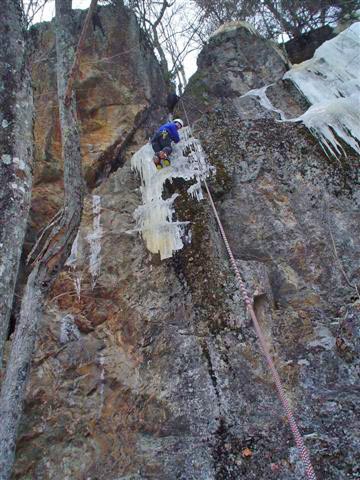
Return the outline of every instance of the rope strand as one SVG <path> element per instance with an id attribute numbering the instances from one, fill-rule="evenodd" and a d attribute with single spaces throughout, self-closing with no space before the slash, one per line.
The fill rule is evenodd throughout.
<path id="1" fill-rule="evenodd" d="M 205 179 L 202 179 L 218 225 L 238 283 L 238 285 L 253 323 L 258 340 L 270 371 L 273 377 L 279 398 L 282 404 L 288 420 L 296 445 L 298 449 L 305 468 L 305 472 L 307 480 L 316 480 L 316 476 L 311 461 L 309 451 L 305 445 L 294 415 L 291 408 L 279 375 L 269 351 L 266 341 L 254 310 L 252 302 L 247 291 L 234 257 L 210 191 Z M 189 128 L 191 133 L 192 131 L 188 116 L 182 99 L 180 99 Z"/>

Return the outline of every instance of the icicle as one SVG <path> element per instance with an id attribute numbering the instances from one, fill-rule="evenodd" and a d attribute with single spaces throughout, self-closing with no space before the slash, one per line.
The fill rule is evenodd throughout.
<path id="1" fill-rule="evenodd" d="M 360 140 L 360 121 L 359 117 L 360 107 L 360 98 L 356 95 L 352 95 L 347 98 L 340 98 L 319 103 L 312 106 L 302 115 L 287 121 L 295 122 L 302 121 L 325 148 L 325 152 L 327 151 L 336 158 L 344 152 L 338 139 L 340 138 L 354 149 L 360 155 L 360 146 L 357 140 Z"/>
<path id="2" fill-rule="evenodd" d="M 284 79 L 290 79 L 306 97 L 312 105 L 303 115 L 290 121 L 302 121 L 319 140 L 322 145 L 335 157 L 341 154 L 341 145 L 336 137 L 340 138 L 360 154 L 360 124 L 359 120 L 360 102 L 360 22 L 357 22 L 334 38 L 321 45 L 316 51 L 312 59 L 295 66 L 284 75 Z"/>
<path id="3" fill-rule="evenodd" d="M 103 231 L 101 225 L 101 197 L 98 195 L 92 195 L 93 217 L 93 228 L 92 232 L 88 234 L 86 238 L 90 245 L 90 263 L 89 268 L 92 278 L 92 288 L 94 288 L 101 269 L 101 242 Z"/>
<path id="4" fill-rule="evenodd" d="M 186 180 L 195 180 L 195 184 L 189 188 L 188 193 L 198 200 L 202 199 L 200 184 L 202 178 L 206 178 L 214 169 L 208 163 L 203 152 L 199 141 L 191 136 L 190 128 L 186 127 L 180 131 L 181 141 L 174 148 L 171 157 L 171 166 L 158 171 L 153 162 L 154 153 L 150 144 L 144 145 L 133 157 L 131 163 L 133 169 L 139 172 L 141 179 L 141 189 L 143 204 L 133 213 L 136 220 L 136 230 L 140 231 L 149 251 L 153 253 L 160 253 L 160 259 L 170 258 L 173 253 L 183 247 L 183 238 L 188 222 L 178 222 L 173 219 L 175 212 L 173 205 L 178 194 L 174 194 L 171 198 L 164 200 L 162 197 L 165 183 L 168 179 L 171 183 L 173 178 L 182 178 Z"/>
<path id="5" fill-rule="evenodd" d="M 291 119 L 287 119 L 283 111 L 273 106 L 265 92 L 271 85 L 249 91 L 241 97 L 254 96 L 265 109 L 279 114 L 282 122 L 302 122 L 318 140 L 326 153 L 328 152 L 337 158 L 344 152 L 339 139 L 341 139 L 360 154 L 360 123 L 359 119 L 360 103 L 360 56 L 358 52 L 360 48 L 360 22 L 357 22 L 336 37 L 326 42 L 317 49 L 312 59 L 295 66 L 285 74 L 283 78 L 292 80 L 297 87 L 313 105 L 301 116 Z"/>

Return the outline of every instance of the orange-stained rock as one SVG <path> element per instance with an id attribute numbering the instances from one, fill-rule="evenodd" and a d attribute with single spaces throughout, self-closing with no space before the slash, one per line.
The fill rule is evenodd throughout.
<path id="1" fill-rule="evenodd" d="M 191 222 L 192 240 L 171 258 L 161 262 L 147 251 L 135 227 L 134 210 L 141 204 L 140 183 L 127 162 L 87 195 L 80 232 L 69 260 L 48 298 L 36 345 L 17 450 L 14 479 L 70 480 L 211 480 L 260 479 L 297 480 L 303 478 L 303 470 L 291 433 L 238 288 L 208 201 L 196 202 L 185 194 L 185 180 L 167 186 L 166 195 L 179 194 L 175 203 L 177 220 Z M 262 81 L 276 82 L 285 69 L 273 48 L 243 27 L 213 38 L 203 51 L 199 71 L 187 89 L 185 100 L 211 162 L 218 170 L 209 183 L 237 263 L 247 285 L 274 361 L 310 452 L 318 478 L 334 480 L 356 475 L 358 448 L 359 303 L 355 289 L 343 274 L 356 286 L 360 275 L 358 169 L 353 157 L 342 159 L 344 170 L 328 159 L 300 125 L 280 123 L 254 100 L 240 97 L 247 88 L 258 87 Z M 271 89 L 284 105 L 302 107 L 293 91 L 278 81 Z M 86 157 L 91 172 L 91 154 Z"/>
<path id="2" fill-rule="evenodd" d="M 142 140 L 146 139 L 154 127 L 152 120 L 155 111 L 165 119 L 166 113 L 165 109 L 166 87 L 157 61 L 139 28 L 133 14 L 119 4 L 102 8 L 99 13 L 106 35 L 105 39 L 99 29 L 89 30 L 81 57 L 80 70 L 75 86 L 81 133 L 81 148 L 83 160 L 83 169 L 87 185 L 92 188 L 97 182 L 126 158 L 126 150 L 121 152 L 122 158 L 118 156 L 119 149 L 131 139 L 136 130 L 140 128 Z M 61 191 L 62 174 L 61 143 L 58 114 L 56 78 L 56 53 L 53 21 L 36 25 L 32 30 L 33 43 L 32 68 L 35 108 L 35 187 L 33 191 L 33 199 L 31 219 L 31 231 L 33 237 L 40 226 L 44 225 L 62 204 Z M 74 11 L 74 47 L 77 42 L 86 11 Z M 142 121 L 152 107 L 152 114 L 146 122 Z"/>

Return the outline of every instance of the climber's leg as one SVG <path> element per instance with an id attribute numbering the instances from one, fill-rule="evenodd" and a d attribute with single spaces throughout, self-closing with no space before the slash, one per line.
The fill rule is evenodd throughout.
<path id="1" fill-rule="evenodd" d="M 151 140 L 152 147 L 155 153 L 154 159 L 153 160 L 155 164 L 158 169 L 162 168 L 164 166 L 169 166 L 170 162 L 169 157 L 172 151 L 171 144 L 171 139 L 168 132 L 164 131 L 160 133 L 153 136 Z"/>
<path id="2" fill-rule="evenodd" d="M 161 146 L 161 163 L 163 167 L 168 166 L 170 166 L 170 160 L 169 158 L 172 152 L 171 141 L 171 140 L 170 136 L 167 131 L 163 131 L 165 132 L 161 132 L 161 136 L 159 142 Z"/>
<path id="3" fill-rule="evenodd" d="M 151 139 L 151 141 L 152 147 L 155 153 L 153 160 L 157 168 L 160 169 L 162 168 L 161 163 L 160 155 L 161 149 L 162 148 L 160 143 L 159 140 L 160 140 L 159 135 L 155 134 Z"/>
<path id="4" fill-rule="evenodd" d="M 170 147 L 164 147 L 160 153 L 159 151 L 160 155 L 161 163 L 163 167 L 166 166 L 170 166 L 170 160 L 169 158 L 172 151 L 172 148 Z"/>

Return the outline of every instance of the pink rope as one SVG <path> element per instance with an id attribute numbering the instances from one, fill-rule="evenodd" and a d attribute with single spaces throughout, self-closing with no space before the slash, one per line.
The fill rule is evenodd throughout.
<path id="1" fill-rule="evenodd" d="M 204 184 L 215 216 L 223 239 L 233 268 L 238 282 L 239 287 L 246 305 L 248 311 L 252 319 L 258 339 L 272 375 L 276 386 L 279 397 L 288 419 L 289 424 L 302 460 L 305 466 L 305 471 L 307 479 L 312 480 L 316 480 L 316 476 L 313 468 L 308 450 L 305 445 L 296 422 L 295 418 L 286 395 L 278 373 L 269 351 L 263 334 L 244 283 L 242 279 L 224 230 L 216 208 L 206 181 L 204 179 Z"/>

